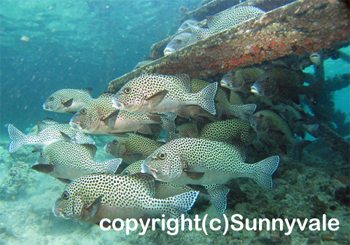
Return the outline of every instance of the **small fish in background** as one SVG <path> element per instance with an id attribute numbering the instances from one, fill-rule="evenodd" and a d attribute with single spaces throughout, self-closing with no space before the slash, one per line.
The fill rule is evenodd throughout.
<path id="1" fill-rule="evenodd" d="M 37 121 L 37 127 L 36 132 L 32 132 L 30 135 L 26 135 L 19 130 L 14 126 L 10 124 L 8 126 L 8 133 L 11 140 L 8 150 L 9 153 L 13 153 L 17 151 L 22 147 L 27 145 L 31 145 L 39 149 L 43 149 L 48 145 L 54 142 L 59 141 L 68 141 L 79 144 L 95 144 L 94 140 L 90 136 L 86 134 L 72 129 L 69 124 L 53 123 L 55 124 L 46 123 Z"/>
<path id="2" fill-rule="evenodd" d="M 249 93 L 251 89 L 251 86 L 264 74 L 265 70 L 256 67 L 253 67 L 249 68 L 238 68 L 233 71 L 232 70 L 225 74 L 220 83 L 221 86 L 229 89 L 232 91 L 236 92 Z"/>
<path id="3" fill-rule="evenodd" d="M 98 173 L 99 174 L 107 173 L 105 174 L 114 174 L 122 161 L 122 159 L 115 159 L 101 163 L 93 161 L 96 151 L 96 146 L 92 145 L 85 145 L 75 144 L 68 142 L 55 142 L 44 148 L 32 169 L 52 176 L 65 183 L 88 174 Z"/>
<path id="4" fill-rule="evenodd" d="M 269 147 L 273 146 L 282 150 L 287 155 L 287 146 L 292 146 L 296 151 L 296 157 L 299 158 L 301 157 L 303 148 L 312 142 L 310 141 L 297 139 L 294 135 L 286 122 L 277 114 L 269 110 L 263 110 L 253 114 L 251 118 L 251 123 L 253 127 L 257 133 L 260 141 L 266 143 Z"/>
<path id="5" fill-rule="evenodd" d="M 172 114 L 154 115 L 146 115 L 146 114 L 130 112 L 116 109 L 112 106 L 112 99 L 115 94 L 105 93 L 93 100 L 74 114 L 69 123 L 74 129 L 84 132 L 94 134 L 108 134 L 113 135 L 117 133 L 120 133 L 136 131 L 143 134 L 153 134 L 149 124 L 156 124 L 163 125 L 166 130 L 175 130 L 175 118 Z"/>
<path id="6" fill-rule="evenodd" d="M 93 98 L 91 97 L 92 95 L 92 91 L 91 87 L 86 89 L 62 89 L 57 91 L 50 95 L 48 99 L 44 102 L 43 107 L 44 111 L 45 110 L 62 113 L 73 113 L 77 112 L 80 108 L 90 102 Z"/>
<path id="7" fill-rule="evenodd" d="M 260 16 L 266 13 L 265 12 L 265 11 L 253 6 L 238 6 L 240 7 L 233 6 L 212 16 L 208 16 L 207 18 L 208 24 L 208 28 L 211 35 L 215 34 L 223 30 L 231 28 L 240 24 L 250 19 L 259 17 Z"/>
<path id="8" fill-rule="evenodd" d="M 94 175 L 88 175 L 80 178 L 70 184 L 56 202 L 52 209 L 55 216 L 67 219 L 75 219 L 89 222 L 97 224 L 104 218 L 114 219 L 118 218 L 122 219 L 133 218 L 138 219 L 159 216 L 163 214 L 170 218 L 180 219 L 183 213 L 187 217 L 187 211 L 190 210 L 197 198 L 199 192 L 195 191 L 188 192 L 175 196 L 164 199 L 158 199 L 154 198 L 155 192 L 155 182 L 152 176 L 141 174 L 137 174 L 132 176 Z"/>
<path id="9" fill-rule="evenodd" d="M 236 105 L 230 103 L 223 89 L 219 87 L 217 91 L 217 93 L 215 97 L 215 106 L 219 119 L 222 115 L 233 116 L 237 117 L 243 120 L 249 121 L 249 117 L 253 114 L 256 108 L 256 104 Z M 191 93 L 195 93 L 199 91 L 210 84 L 208 82 L 197 79 L 192 79 L 191 82 Z"/>
<path id="10" fill-rule="evenodd" d="M 302 116 L 300 112 L 293 108 L 293 106 L 282 103 L 281 104 L 272 106 L 271 110 L 277 111 L 277 112 L 283 119 L 283 120 L 287 122 L 292 131 L 304 139 L 306 135 L 305 131 L 307 131 L 304 126 L 306 125 L 307 121 L 307 119 Z"/>
<path id="11" fill-rule="evenodd" d="M 142 172 L 152 175 L 156 180 L 164 182 L 171 182 L 180 185 L 203 185 L 209 193 L 211 202 L 220 214 L 224 213 L 226 209 L 226 199 L 229 189 L 223 185 L 227 183 L 232 179 L 242 177 L 246 177 L 254 179 L 263 189 L 268 190 L 272 188 L 272 175 L 277 168 L 280 160 L 279 156 L 273 156 L 254 164 L 248 164 L 244 162 L 245 158 L 239 147 L 221 142 L 213 141 L 205 139 L 187 138 L 181 138 L 168 143 L 158 149 L 143 162 L 142 167 Z"/>
<path id="12" fill-rule="evenodd" d="M 134 66 L 133 70 L 139 69 L 139 68 L 148 64 L 154 61 L 154 59 L 150 58 L 146 58 L 146 59 L 142 61 L 137 63 L 135 67 Z"/>
<path id="13" fill-rule="evenodd" d="M 183 6 L 179 8 L 179 12 L 180 16 L 181 16 L 185 15 L 188 11 L 189 9 L 186 7 Z"/>
<path id="14" fill-rule="evenodd" d="M 178 185 L 168 182 L 162 182 L 156 181 L 155 189 L 156 187 L 154 198 L 163 199 L 173 196 L 179 195 L 193 190 L 191 187 L 187 186 L 182 186 Z M 126 176 L 131 176 L 135 174 L 141 173 L 142 168 L 141 165 L 143 164 L 144 160 L 140 160 L 140 161 L 135 162 L 130 165 L 123 170 L 120 174 L 121 176 L 128 175 Z"/>
<path id="15" fill-rule="evenodd" d="M 198 41 L 197 37 L 191 32 L 183 32 L 178 34 L 168 43 L 163 52 L 165 56 L 166 56 L 175 52 L 189 45 Z"/>
<path id="16" fill-rule="evenodd" d="M 251 92 L 258 95 L 265 97 L 274 101 L 278 101 L 287 102 L 289 99 L 298 104 L 299 104 L 299 94 L 308 92 L 305 90 L 308 90 L 306 86 L 302 86 L 305 80 L 304 74 L 301 72 L 298 73 L 295 71 L 283 68 L 272 68 L 267 70 L 251 87 Z"/>
<path id="17" fill-rule="evenodd" d="M 238 141 L 242 142 L 246 145 L 250 145 L 255 141 L 257 137 L 256 133 L 249 122 L 239 119 L 230 119 L 221 121 L 205 124 L 200 133 L 200 137 L 198 138 L 205 139 L 223 142 L 230 143 Z"/>
<path id="18" fill-rule="evenodd" d="M 141 159 L 145 159 L 157 149 L 164 144 L 150 139 L 143 136 L 131 133 L 119 134 L 115 139 L 110 142 L 106 144 L 104 148 L 107 153 L 112 155 L 117 158 L 122 158 L 126 163 L 131 164 Z"/>
<path id="19" fill-rule="evenodd" d="M 188 110 L 187 112 L 184 106 L 193 105 L 197 105 L 213 115 L 216 114 L 214 99 L 216 94 L 218 83 L 212 83 L 207 86 L 198 93 L 190 93 L 191 85 L 189 76 L 187 74 L 169 75 L 144 74 L 126 83 L 113 97 L 113 107 L 122 110 L 143 113 L 151 113 L 172 112 L 183 117 L 189 118 Z"/>

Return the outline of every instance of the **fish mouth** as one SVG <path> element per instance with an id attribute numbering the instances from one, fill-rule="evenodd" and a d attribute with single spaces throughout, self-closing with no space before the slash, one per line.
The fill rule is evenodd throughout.
<path id="1" fill-rule="evenodd" d="M 111 150 L 108 148 L 108 144 L 107 143 L 104 147 L 104 149 L 107 154 L 111 154 Z"/>
<path id="2" fill-rule="evenodd" d="M 166 48 L 164 50 L 164 55 L 166 56 L 171 54 L 175 52 L 175 50 L 174 49 Z"/>
<path id="3" fill-rule="evenodd" d="M 316 53 L 312 53 L 310 56 L 310 61 L 317 66 L 320 66 L 322 64 L 321 59 L 321 58 L 320 54 Z"/>
<path id="4" fill-rule="evenodd" d="M 42 106 L 44 110 L 51 110 L 51 109 L 48 105 L 44 104 Z"/>
<path id="5" fill-rule="evenodd" d="M 251 92 L 255 94 L 260 94 L 259 91 L 259 89 L 257 87 L 253 86 L 251 88 Z"/>
<path id="6" fill-rule="evenodd" d="M 143 173 L 151 175 L 155 177 L 156 172 L 157 171 L 149 167 L 144 163 L 142 163 L 141 168 L 141 173 Z"/>
<path id="7" fill-rule="evenodd" d="M 232 84 L 224 80 L 222 80 L 221 79 L 220 84 L 222 87 L 231 88 L 232 86 Z"/>
<path id="8" fill-rule="evenodd" d="M 53 214 L 57 217 L 60 217 L 66 219 L 66 218 L 63 214 L 61 209 L 55 207 L 55 205 L 53 205 L 52 210 Z"/>
<path id="9" fill-rule="evenodd" d="M 118 100 L 114 97 L 113 96 L 112 102 L 112 106 L 115 108 L 119 109 L 123 109 L 124 106 L 123 101 Z"/>
<path id="10" fill-rule="evenodd" d="M 82 130 L 82 128 L 80 124 L 80 122 L 72 121 L 72 119 L 69 123 L 69 124 L 73 129 L 78 130 Z"/>

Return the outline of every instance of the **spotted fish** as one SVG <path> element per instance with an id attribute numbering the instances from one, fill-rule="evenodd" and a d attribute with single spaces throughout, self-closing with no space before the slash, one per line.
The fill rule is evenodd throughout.
<path id="1" fill-rule="evenodd" d="M 226 95 L 223 89 L 222 88 L 218 88 L 217 93 L 215 97 L 216 104 L 215 104 L 218 115 L 219 116 L 223 114 L 225 115 L 234 116 L 240 118 L 244 120 L 249 121 L 249 117 L 253 114 L 256 108 L 256 104 L 237 105 L 231 104 L 228 100 Z M 208 82 L 197 79 L 192 79 L 191 82 L 191 92 L 194 93 L 198 92 L 200 90 L 209 84 Z"/>
<path id="2" fill-rule="evenodd" d="M 9 153 L 14 153 L 22 147 L 28 145 L 32 145 L 39 149 L 44 148 L 48 145 L 54 142 L 59 141 L 69 141 L 80 144 L 94 144 L 93 140 L 90 136 L 86 134 L 72 129 L 69 124 L 59 124 L 61 123 L 41 125 L 42 123 L 39 122 L 37 127 L 39 127 L 37 133 L 32 135 L 26 135 L 19 130 L 11 124 L 8 125 L 8 133 L 11 140 L 10 144 L 8 149 Z"/>
<path id="3" fill-rule="evenodd" d="M 233 6 L 233 7 L 227 9 L 212 16 L 208 16 L 207 18 L 208 24 L 208 28 L 211 35 L 236 26 L 247 20 L 258 17 L 266 13 L 262 10 L 256 7 L 252 6 L 241 6 L 237 7 Z"/>
<path id="4" fill-rule="evenodd" d="M 128 176 L 98 175 L 88 175 L 80 178 L 70 184 L 56 202 L 52 209 L 55 216 L 62 217 L 66 219 L 74 219 L 81 220 L 93 223 L 98 223 L 104 218 L 114 219 L 118 218 L 122 219 L 131 218 L 139 219 L 149 217 L 160 216 L 162 213 L 171 218 L 180 218 L 182 213 L 186 215 L 193 205 L 199 193 L 200 192 L 193 191 L 164 199 L 158 199 L 154 198 L 155 190 L 155 183 L 153 178 L 147 175 L 139 174 L 138 175 Z"/>
<path id="5" fill-rule="evenodd" d="M 44 110 L 52 111 L 62 113 L 74 113 L 78 111 L 81 107 L 85 105 L 92 100 L 92 91 L 91 87 L 86 89 L 62 89 L 57 91 L 49 96 L 49 98 L 44 102 L 43 107 Z"/>
<path id="6" fill-rule="evenodd" d="M 85 175 L 95 173 L 105 173 L 114 174 L 123 159 L 114 159 L 103 163 L 95 162 L 93 159 L 96 152 L 96 146 L 92 145 L 85 145 L 75 144 L 68 142 L 56 142 L 47 146 L 41 153 L 35 165 L 31 166 L 34 170 L 48 174 L 62 181 L 77 179 L 78 178 Z"/>
<path id="7" fill-rule="evenodd" d="M 234 146 L 222 142 L 218 142 L 205 139 L 187 138 L 181 138 L 170 142 L 161 147 L 146 159 L 142 165 L 142 172 L 152 174 L 157 181 L 170 182 L 180 185 L 185 185 L 189 184 L 196 185 L 204 185 L 210 196 L 212 204 L 215 206 L 219 213 L 223 213 L 226 208 L 226 199 L 229 189 L 222 186 L 232 179 L 242 177 L 246 177 L 254 179 L 263 189 L 268 190 L 272 188 L 272 175 L 277 168 L 280 160 L 279 156 L 273 156 L 254 164 L 249 164 L 244 162 L 245 158 L 240 150 Z"/>
<path id="8" fill-rule="evenodd" d="M 198 93 L 190 93 L 190 88 L 191 88 L 189 76 L 185 74 L 171 75 L 144 74 L 135 78 L 127 83 L 117 92 L 113 98 L 113 106 L 118 109 L 142 113 L 150 113 L 173 112 L 181 116 L 187 117 L 184 107 L 188 105 L 198 105 L 214 116 L 216 113 L 214 99 L 217 89 L 218 84 L 214 83 L 210 84 Z"/>
<path id="9" fill-rule="evenodd" d="M 173 131 L 175 130 L 175 117 L 169 114 L 160 116 L 144 114 L 118 110 L 112 107 L 112 102 L 113 94 L 107 93 L 103 93 L 99 98 L 95 99 L 78 111 L 70 120 L 70 124 L 73 128 L 87 133 L 96 134 L 112 134 L 136 131 L 145 134 L 152 134 L 152 129 L 148 126 L 151 124 L 161 124 L 166 130 Z"/>
<path id="10" fill-rule="evenodd" d="M 136 161 L 140 159 L 144 159 L 154 152 L 158 148 L 163 145 L 163 143 L 157 142 L 143 136 L 131 133 L 121 134 L 114 139 L 110 142 L 105 145 L 105 151 L 110 154 L 117 158 L 122 158 L 126 163 L 131 164 Z"/>
<path id="11" fill-rule="evenodd" d="M 156 183 L 155 188 L 156 188 L 154 197 L 157 198 L 162 199 L 181 194 L 187 192 L 192 191 L 194 190 L 190 187 L 186 186 L 182 186 L 169 182 L 160 182 L 156 181 Z M 143 164 L 144 160 L 140 160 L 140 161 L 135 162 L 124 169 L 120 174 L 121 176 L 125 175 L 130 176 L 136 174 L 141 173 L 142 168 L 141 165 Z"/>
<path id="12" fill-rule="evenodd" d="M 191 32 L 182 32 L 173 37 L 173 39 L 168 43 L 163 52 L 164 52 L 165 57 L 166 56 L 175 52 L 178 50 L 198 41 L 198 39 L 196 35 L 195 35 Z"/>
<path id="13" fill-rule="evenodd" d="M 220 121 L 207 124 L 202 128 L 200 135 L 200 139 L 206 139 L 223 142 L 230 143 L 237 140 L 242 142 L 246 145 L 252 144 L 257 137 L 257 135 L 253 128 L 252 128 L 250 123 L 240 119 L 227 119 L 229 120 Z"/>

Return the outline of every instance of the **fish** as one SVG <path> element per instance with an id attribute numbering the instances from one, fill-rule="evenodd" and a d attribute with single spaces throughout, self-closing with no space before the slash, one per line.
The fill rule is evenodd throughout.
<path id="1" fill-rule="evenodd" d="M 155 192 L 154 198 L 163 199 L 173 196 L 185 193 L 186 192 L 193 191 L 192 187 L 187 186 L 183 186 L 177 185 L 173 183 L 167 182 L 162 182 L 156 181 L 155 186 L 156 189 Z M 143 164 L 144 160 L 140 160 L 140 161 L 135 162 L 130 165 L 123 170 L 120 174 L 120 175 L 124 175 L 131 176 L 135 174 L 141 173 L 142 168 L 141 165 Z"/>
<path id="2" fill-rule="evenodd" d="M 232 70 L 226 73 L 221 80 L 220 83 L 221 86 L 230 89 L 231 91 L 245 93 L 249 93 L 253 84 L 264 74 L 265 70 L 260 68 L 254 67 L 250 67 L 248 68 L 238 68 L 234 70 Z"/>
<path id="3" fill-rule="evenodd" d="M 226 119 L 228 120 L 221 121 L 205 124 L 201 131 L 199 138 L 203 139 L 207 139 L 215 141 L 230 143 L 237 141 L 243 142 L 245 145 L 249 145 L 253 143 L 256 139 L 257 135 L 255 131 L 249 122 L 239 119 Z"/>
<path id="4" fill-rule="evenodd" d="M 302 149 L 306 146 L 311 143 L 311 141 L 298 139 L 295 137 L 287 123 L 277 114 L 269 110 L 262 110 L 253 114 L 251 118 L 251 123 L 259 138 L 259 140 L 267 144 L 269 147 L 273 146 L 280 149 L 287 155 L 287 146 L 291 146 L 296 149 L 297 157 L 301 157 Z"/>
<path id="5" fill-rule="evenodd" d="M 182 138 L 171 141 L 159 148 L 145 160 L 142 166 L 142 173 L 147 173 L 153 176 L 156 180 L 164 182 L 171 182 L 180 185 L 203 185 L 209 193 L 211 202 L 220 214 L 224 213 L 226 209 L 226 197 L 229 191 L 224 185 L 234 178 L 245 177 L 253 179 L 265 190 L 269 190 L 273 187 L 272 175 L 276 170 L 279 164 L 280 156 L 273 156 L 254 164 L 249 164 L 244 162 L 245 157 L 242 153 L 239 148 L 229 144 L 205 139 L 189 138 Z"/>
<path id="6" fill-rule="evenodd" d="M 260 16 L 266 13 L 262 10 L 254 6 L 240 6 L 238 7 L 234 6 L 211 16 L 207 16 L 208 28 L 211 35 L 212 35 L 222 31 L 236 26 L 250 19 L 259 17 Z"/>
<path id="7" fill-rule="evenodd" d="M 158 148 L 163 145 L 163 143 L 157 142 L 143 136 L 131 133 L 124 133 L 126 134 L 121 134 L 114 139 L 110 142 L 105 145 L 105 151 L 110 154 L 117 158 L 122 158 L 126 163 L 130 164 L 141 159 L 145 159 L 147 157 L 152 153 Z"/>
<path id="8" fill-rule="evenodd" d="M 198 128 L 196 123 L 184 123 L 186 124 L 182 124 L 176 127 L 176 130 L 180 136 L 181 137 L 185 137 L 198 138 L 199 136 Z"/>
<path id="9" fill-rule="evenodd" d="M 189 24 L 194 25 L 198 23 L 198 21 L 194 19 L 189 19 L 187 20 L 186 20 L 182 23 L 178 29 L 177 33 L 178 32 L 179 33 L 186 30 L 186 29 L 190 28 Z"/>
<path id="10" fill-rule="evenodd" d="M 142 61 L 137 63 L 135 67 L 132 69 L 135 70 L 150 63 L 154 61 L 152 58 L 146 58 L 146 59 Z"/>
<path id="11" fill-rule="evenodd" d="M 217 93 L 214 100 L 215 100 L 215 107 L 219 117 L 223 114 L 225 115 L 238 117 L 239 118 L 243 120 L 249 121 L 250 116 L 253 114 L 256 108 L 256 104 L 236 105 L 232 104 L 229 102 L 225 92 L 222 88 L 218 88 Z M 191 82 L 191 93 L 195 93 L 199 91 L 205 87 L 208 86 L 209 83 L 205 81 L 197 79 L 192 79 Z"/>
<path id="12" fill-rule="evenodd" d="M 50 124 L 39 122 L 36 123 L 38 128 L 36 133 L 31 133 L 30 135 L 26 135 L 19 130 L 11 124 L 8 125 L 8 133 L 11 140 L 8 150 L 9 153 L 13 153 L 17 151 L 22 147 L 27 145 L 31 145 L 39 149 L 43 149 L 48 145 L 54 142 L 59 141 L 70 141 L 79 144 L 95 144 L 94 140 L 88 135 L 82 132 L 77 131 L 72 129 L 69 124 L 63 124 L 59 123 L 55 124 Z"/>
<path id="13" fill-rule="evenodd" d="M 140 113 L 136 113 L 117 109 L 112 106 L 112 99 L 115 94 L 105 93 L 93 100 L 74 114 L 69 123 L 72 128 L 86 133 L 97 134 L 108 134 L 112 135 L 120 133 L 136 131 L 143 134 L 152 134 L 152 129 L 148 126 L 151 124 L 158 124 L 163 125 L 164 128 L 170 131 L 175 131 L 175 116 L 171 114 L 161 115 L 148 115 Z"/>
<path id="14" fill-rule="evenodd" d="M 189 76 L 186 74 L 170 75 L 146 74 L 142 74 L 142 75 L 133 79 L 125 84 L 113 97 L 113 107 L 122 110 L 143 113 L 151 113 L 172 112 L 184 117 L 188 118 L 185 107 L 189 105 L 197 105 L 213 115 L 217 114 L 216 113 L 214 98 L 216 94 L 218 83 L 212 83 L 207 86 L 198 93 L 190 93 L 191 86 Z"/>
<path id="15" fill-rule="evenodd" d="M 190 210 L 197 198 L 199 192 L 195 191 L 186 192 L 186 193 L 164 199 L 158 199 L 154 198 L 155 188 L 154 180 L 151 176 L 140 174 L 129 176 L 107 175 L 99 175 L 87 175 L 79 178 L 67 186 L 63 193 L 56 201 L 52 209 L 55 216 L 67 219 L 75 219 L 97 224 L 104 218 L 113 219 L 119 218 L 124 220 L 129 218 L 142 219 L 140 218 L 159 216 L 163 214 L 170 218 L 181 218 L 182 213 L 187 217 L 187 211 Z"/>
<path id="16" fill-rule="evenodd" d="M 169 55 L 189 45 L 198 41 L 198 40 L 194 34 L 190 32 L 183 32 L 174 36 L 172 40 L 168 43 L 163 52 L 165 56 Z"/>
<path id="17" fill-rule="evenodd" d="M 104 174 L 102 173 L 114 174 L 122 161 L 121 158 L 108 161 L 101 163 L 93 161 L 96 151 L 96 146 L 88 144 L 84 145 L 76 144 L 68 142 L 56 142 L 45 147 L 41 153 L 32 169 L 44 173 L 48 174 L 58 179 L 63 182 L 76 179 L 85 175 L 95 173 Z"/>
<path id="18" fill-rule="evenodd" d="M 278 101 L 285 102 L 291 100 L 299 105 L 299 94 L 306 94 L 307 87 L 303 85 L 305 78 L 302 72 L 296 73 L 298 72 L 283 68 L 272 68 L 267 70 L 251 87 L 251 92 L 258 95 L 263 96 L 274 101 Z"/>
<path id="19" fill-rule="evenodd" d="M 62 89 L 55 92 L 49 96 L 47 100 L 43 104 L 43 109 L 46 110 L 61 113 L 74 113 L 78 111 L 81 107 L 85 105 L 92 100 L 92 88 L 87 88 L 85 89 Z"/>

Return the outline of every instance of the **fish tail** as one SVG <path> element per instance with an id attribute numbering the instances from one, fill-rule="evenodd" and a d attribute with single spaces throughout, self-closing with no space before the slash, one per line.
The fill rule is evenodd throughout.
<path id="1" fill-rule="evenodd" d="M 200 192 L 198 191 L 191 191 L 189 192 L 188 192 L 161 200 L 161 205 L 160 209 L 161 209 L 165 212 L 163 213 L 169 214 L 170 218 L 180 219 L 182 214 L 183 214 L 187 215 L 187 211 L 191 209 L 195 202 Z M 158 199 L 157 204 L 159 201 Z"/>
<path id="2" fill-rule="evenodd" d="M 27 136 L 11 124 L 9 124 L 8 127 L 8 133 L 11 140 L 8 150 L 9 153 L 13 153 L 20 149 L 20 148 L 26 144 L 26 140 Z"/>
<path id="3" fill-rule="evenodd" d="M 104 165 L 106 170 L 106 173 L 112 174 L 116 174 L 115 173 L 117 170 L 122 161 L 122 159 L 120 158 L 116 159 L 115 159 L 107 161 L 103 163 L 103 167 Z"/>
<path id="4" fill-rule="evenodd" d="M 254 164 L 253 167 L 254 165 L 255 170 L 253 174 L 253 178 L 260 186 L 266 190 L 270 190 L 273 186 L 272 175 L 276 170 L 278 167 L 280 161 L 280 157 L 278 156 L 272 156 Z"/>
<path id="5" fill-rule="evenodd" d="M 204 88 L 199 92 L 195 94 L 198 102 L 198 105 L 213 115 L 216 115 L 216 111 L 214 99 L 215 98 L 218 87 L 218 82 L 216 82 L 210 84 Z"/>
<path id="6" fill-rule="evenodd" d="M 257 105 L 256 104 L 252 104 L 238 105 L 231 104 L 229 109 L 229 113 L 228 114 L 235 116 L 243 120 L 248 121 L 249 121 L 250 116 L 253 114 L 256 109 Z"/>

